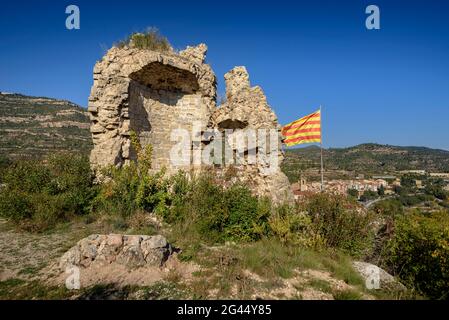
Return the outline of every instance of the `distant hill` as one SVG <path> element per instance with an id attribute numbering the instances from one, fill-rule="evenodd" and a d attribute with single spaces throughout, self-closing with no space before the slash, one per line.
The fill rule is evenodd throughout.
<path id="1" fill-rule="evenodd" d="M 392 173 L 403 170 L 425 170 L 429 172 L 449 172 L 449 151 L 422 147 L 405 147 L 368 143 L 346 148 L 331 148 L 323 150 L 323 155 L 325 166 L 325 171 L 330 170 L 341 170 L 365 174 L 377 174 Z M 296 180 L 301 170 L 319 169 L 320 165 L 320 149 L 316 145 L 304 148 L 296 149 L 286 151 L 286 158 L 283 164 L 283 170 L 291 180 Z"/>
<path id="2" fill-rule="evenodd" d="M 34 97 L 17 94 L 5 93 L 1 92 L 0 97 L 0 157 L 12 159 L 23 157 L 38 157 L 50 153 L 65 150 L 75 151 L 87 154 L 92 147 L 91 136 L 89 130 L 89 116 L 85 109 L 68 101 L 42 97 Z"/>
<path id="3" fill-rule="evenodd" d="M 40 157 L 49 153 L 67 150 L 88 154 L 92 147 L 91 135 L 89 131 L 90 122 L 88 114 L 85 109 L 68 101 L 42 97 L 35 97 L 1 92 L 0 97 L 0 158 Z M 449 151 L 419 147 L 402 147 L 369 143 L 347 148 L 330 148 L 324 150 L 325 171 L 347 171 L 357 174 L 377 174 L 392 173 L 402 170 L 424 169 L 430 172 L 449 172 Z M 287 150 L 285 160 L 282 165 L 282 169 L 292 181 L 297 179 L 300 171 L 312 171 L 320 168 L 320 150 L 316 145 L 304 148 Z"/>

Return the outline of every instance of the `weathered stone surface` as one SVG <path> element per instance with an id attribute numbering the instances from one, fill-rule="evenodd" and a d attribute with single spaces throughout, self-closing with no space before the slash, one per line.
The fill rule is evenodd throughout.
<path id="1" fill-rule="evenodd" d="M 249 90 L 250 88 L 249 74 L 244 66 L 238 66 L 230 71 L 224 76 L 226 85 L 226 93 L 228 101 L 233 99 L 233 97 L 237 97 L 239 93 L 243 90 Z"/>
<path id="2" fill-rule="evenodd" d="M 275 129 L 278 133 L 278 141 L 280 142 L 280 128 L 276 116 L 267 103 L 266 97 L 260 87 L 251 87 L 248 73 L 244 67 L 236 67 L 225 75 L 227 102 L 220 107 L 216 108 L 216 77 L 209 65 L 205 63 L 207 45 L 201 44 L 195 47 L 188 47 L 177 54 L 173 52 L 157 52 L 129 47 L 110 49 L 104 57 L 94 66 L 94 83 L 91 90 L 88 109 L 91 120 L 91 130 L 94 146 L 90 157 L 91 165 L 100 178 L 100 168 L 110 165 L 122 166 L 136 159 L 130 143 L 130 132 L 135 131 L 142 145 L 152 144 L 153 148 L 152 170 L 156 171 L 165 167 L 169 175 L 181 168 L 188 172 L 192 169 L 200 170 L 205 166 L 191 163 L 173 165 L 169 154 L 176 142 L 171 141 L 171 133 L 176 129 L 184 129 L 191 134 L 197 127 L 201 133 L 210 130 L 220 130 L 233 129 L 237 132 L 227 139 L 238 136 L 239 132 L 248 129 Z M 254 192 L 261 195 L 270 195 L 277 201 L 287 200 L 292 202 L 293 198 L 286 176 L 279 170 L 283 155 L 279 144 L 273 150 L 263 153 L 259 151 L 257 164 L 246 160 L 238 164 L 239 179 L 249 183 Z M 188 151 L 205 148 L 210 141 L 201 134 L 197 137 L 192 134 L 192 140 Z M 277 154 L 273 169 L 273 156 Z M 235 147 L 232 152 L 238 152 Z M 227 169 L 223 167 L 217 171 Z"/>
<path id="3" fill-rule="evenodd" d="M 111 235 L 92 235 L 79 241 L 76 245 L 67 251 L 60 259 L 60 268 L 64 270 L 68 266 L 78 266 L 86 268 L 95 263 L 109 264 L 115 262 L 131 268 L 146 266 L 161 266 L 168 258 L 172 251 L 171 246 L 162 235 L 151 236 L 129 235 L 109 234 Z"/>
<path id="4" fill-rule="evenodd" d="M 251 129 L 258 133 L 258 139 L 265 139 L 267 141 L 266 150 L 257 150 L 257 164 L 250 163 L 248 156 L 244 156 L 240 158 L 240 163 L 236 168 L 241 179 L 249 185 L 259 195 L 270 195 L 276 202 L 287 201 L 293 201 L 289 182 L 286 176 L 280 171 L 280 165 L 283 160 L 283 153 L 281 149 L 281 143 L 280 126 L 274 113 L 268 104 L 262 89 L 258 86 L 254 87 L 250 87 L 249 76 L 245 67 L 236 67 L 225 75 L 227 94 L 227 101 L 220 107 L 215 110 L 211 117 L 212 125 L 222 131 L 229 129 L 233 129 L 233 135 L 245 134 L 246 130 Z M 276 143 L 270 147 L 270 129 L 275 131 Z M 228 145 L 233 149 L 233 153 L 239 153 L 239 146 L 228 141 Z M 228 140 L 234 139 L 231 135 Z M 251 150 L 245 149 L 244 152 L 248 152 Z"/>
<path id="5" fill-rule="evenodd" d="M 188 48 L 180 55 L 171 52 L 163 53 L 133 48 L 111 48 L 94 69 L 94 83 L 91 90 L 88 109 L 92 122 L 91 131 L 93 136 L 94 148 L 91 153 L 91 165 L 96 169 L 112 164 L 121 165 L 128 160 L 133 160 L 133 153 L 129 151 L 129 134 L 131 130 L 137 133 L 143 145 L 160 140 L 161 144 L 153 148 L 153 159 L 154 169 L 158 170 L 164 166 L 170 167 L 169 156 L 170 133 L 173 129 L 184 128 L 190 131 L 193 121 L 207 122 L 215 105 L 216 87 L 216 78 L 210 67 L 203 62 L 207 48 L 204 44 L 194 48 Z"/>
<path id="6" fill-rule="evenodd" d="M 208 47 L 204 44 L 199 44 L 198 46 L 194 47 L 187 46 L 187 48 L 179 53 L 180 55 L 181 56 L 194 61 L 201 64 L 205 62 L 206 55 Z"/>
<path id="7" fill-rule="evenodd" d="M 371 284 L 375 289 L 376 285 L 374 282 L 378 280 L 379 288 L 380 289 L 386 290 L 403 291 L 407 288 L 391 275 L 384 270 L 375 265 L 369 263 L 356 261 L 353 264 L 354 269 L 361 275 L 364 280 L 368 282 L 372 282 Z"/>

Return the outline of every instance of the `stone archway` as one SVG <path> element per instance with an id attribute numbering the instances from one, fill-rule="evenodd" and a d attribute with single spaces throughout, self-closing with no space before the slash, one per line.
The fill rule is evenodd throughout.
<path id="1" fill-rule="evenodd" d="M 189 130 L 190 124 L 197 120 L 202 113 L 201 96 L 197 79 L 190 71 L 179 69 L 169 65 L 164 65 L 158 62 L 153 62 L 130 75 L 128 111 L 129 112 L 130 130 L 136 132 L 143 147 L 150 143 L 153 147 L 153 169 L 158 170 L 163 167 L 170 168 L 171 165 L 169 155 L 172 144 L 169 137 L 172 130 L 182 127 Z M 134 160 L 136 156 L 131 153 L 129 159 Z"/>
<path id="2" fill-rule="evenodd" d="M 170 153 L 177 142 L 171 141 L 171 134 L 174 129 L 185 129 L 189 134 L 197 133 L 188 144 L 180 146 L 183 152 L 187 148 L 192 160 L 196 160 L 193 150 L 200 150 L 211 141 L 202 134 L 210 130 L 224 131 L 230 129 L 234 131 L 269 130 L 274 133 L 275 140 L 280 140 L 280 128 L 276 116 L 268 104 L 261 87 L 251 87 L 248 73 L 244 67 L 236 67 L 225 75 L 227 101 L 216 109 L 216 78 L 210 66 L 204 62 L 207 48 L 204 44 L 177 53 L 171 52 L 158 52 L 127 47 L 121 48 L 112 48 L 94 68 L 94 82 L 89 99 L 88 109 L 91 119 L 91 129 L 94 147 L 90 159 L 92 168 L 98 173 L 98 169 L 110 165 L 122 166 L 136 159 L 131 143 L 130 135 L 133 131 L 137 133 L 142 146 L 151 144 L 153 148 L 152 169 L 157 171 L 165 167 L 170 174 L 179 169 L 202 169 L 203 164 L 192 161 L 175 165 L 171 162 Z M 243 149 L 243 161 L 239 165 L 238 179 L 248 184 L 257 195 L 271 195 L 275 201 L 293 198 L 287 177 L 282 173 L 279 166 L 283 157 L 279 142 L 269 146 L 268 155 L 276 161 L 251 163 L 248 159 L 249 150 L 254 150 L 262 160 L 268 157 L 259 148 Z M 230 143 L 232 155 L 242 151 Z M 219 173 L 227 169 L 225 164 L 215 169 Z M 266 171 L 267 166 L 274 170 Z"/>
<path id="3" fill-rule="evenodd" d="M 185 129 L 191 131 L 193 121 L 199 121 L 207 126 L 211 113 L 215 109 L 216 89 L 216 81 L 215 76 L 209 65 L 204 63 L 206 48 L 203 44 L 194 48 L 189 47 L 178 54 L 169 52 L 165 53 L 127 48 L 112 48 L 94 68 L 94 83 L 89 100 L 89 108 L 92 124 L 91 129 L 94 145 L 91 155 L 91 164 L 94 169 L 110 165 L 120 166 L 135 159 L 130 141 L 130 131 L 137 133 L 143 146 L 150 143 L 153 147 L 153 169 L 158 170 L 164 167 L 171 169 L 169 153 L 173 144 L 170 140 L 170 134 L 173 129 Z"/>

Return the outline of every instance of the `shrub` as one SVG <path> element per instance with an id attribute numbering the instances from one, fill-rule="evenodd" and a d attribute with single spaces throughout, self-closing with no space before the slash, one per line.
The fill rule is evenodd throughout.
<path id="1" fill-rule="evenodd" d="M 404 210 L 404 208 L 401 201 L 397 199 L 387 199 L 376 203 L 373 207 L 373 211 L 376 213 L 384 216 L 393 218 L 403 214 Z"/>
<path id="2" fill-rule="evenodd" d="M 17 161 L 8 168 L 4 176 L 5 187 L 0 190 L 0 216 L 16 222 L 32 231 L 42 231 L 71 216 L 88 212 L 91 200 L 95 194 L 95 189 L 92 185 L 92 177 L 87 157 L 70 154 L 59 154 L 49 157 L 47 161 L 42 162 L 26 160 Z"/>
<path id="3" fill-rule="evenodd" d="M 128 218 L 139 209 L 145 209 L 151 212 L 157 206 L 154 194 L 160 192 L 158 188 L 158 181 L 163 179 L 163 173 L 153 176 L 148 173 L 151 167 L 152 148 L 150 144 L 142 148 L 135 132 L 131 132 L 131 142 L 137 156 L 137 161 L 120 168 L 113 166 L 102 169 L 103 182 L 101 185 L 100 191 L 93 202 L 92 211 L 110 215 L 120 216 L 123 218 Z"/>
<path id="4" fill-rule="evenodd" d="M 355 189 L 348 189 L 347 192 L 348 195 L 353 197 L 357 199 L 358 199 L 359 195 L 359 192 Z"/>
<path id="5" fill-rule="evenodd" d="M 135 200 L 139 183 L 139 178 L 137 174 L 137 166 L 132 162 L 130 165 L 120 168 L 111 167 L 103 170 L 102 174 L 108 179 L 103 183 L 97 196 L 93 201 L 92 210 L 95 212 L 111 215 L 119 215 L 123 217 L 129 217 L 137 208 Z"/>
<path id="6" fill-rule="evenodd" d="M 434 184 L 430 185 L 427 185 L 425 189 L 426 194 L 433 196 L 438 199 L 442 200 L 446 200 L 449 196 L 449 192 L 445 191 L 442 186 Z"/>
<path id="7" fill-rule="evenodd" d="M 360 199 L 360 201 L 364 201 L 363 202 L 372 200 L 378 198 L 379 195 L 378 192 L 366 190 L 361 196 Z"/>
<path id="8" fill-rule="evenodd" d="M 172 47 L 166 37 L 162 36 L 157 28 L 149 28 L 141 33 L 134 33 L 129 36 L 124 40 L 117 43 L 116 46 L 120 48 L 125 46 L 129 46 L 140 49 L 144 49 L 161 52 L 165 52 L 172 51 Z"/>
<path id="9" fill-rule="evenodd" d="M 153 212 L 161 216 L 166 216 L 166 212 L 171 204 L 171 196 L 169 192 L 170 184 L 172 179 L 164 179 L 165 171 L 163 170 L 153 175 L 144 175 L 141 179 L 139 185 L 137 189 L 136 198 L 136 206 L 148 212 Z"/>
<path id="10" fill-rule="evenodd" d="M 414 212 L 408 215 L 401 216 L 397 219 L 395 234 L 389 244 L 389 261 L 392 266 L 404 283 L 433 299 L 449 299 L 449 213 L 446 211 L 440 211 L 426 216 L 418 212 Z"/>
<path id="11" fill-rule="evenodd" d="M 373 238 L 373 230 L 372 226 L 373 218 L 372 214 L 358 209 L 357 205 L 354 201 L 341 196 L 322 193 L 314 195 L 307 200 L 305 204 L 305 209 L 311 217 L 314 232 L 323 238 L 327 246 L 340 249 L 355 256 L 360 256 L 366 253 L 371 246 Z"/>
<path id="12" fill-rule="evenodd" d="M 283 244 L 299 245 L 303 247 L 321 247 L 323 244 L 323 240 L 320 235 L 313 231 L 311 217 L 306 213 L 300 211 L 298 206 L 290 206 L 285 204 L 276 208 L 275 213 L 270 218 L 269 223 L 271 234 L 278 238 Z"/>
<path id="13" fill-rule="evenodd" d="M 260 238 L 260 235 L 267 234 L 268 228 L 268 219 L 271 214 L 267 200 L 260 200 L 256 197 L 252 195 L 250 190 L 245 186 L 236 184 L 224 191 L 224 204 L 229 214 L 227 218 L 224 230 L 225 232 L 225 237 L 231 239 L 238 239 L 246 241 L 256 240 Z"/>
<path id="14" fill-rule="evenodd" d="M 194 230 L 205 240 L 209 242 L 220 242 L 228 240 L 239 241 L 250 241 L 259 239 L 261 236 L 268 233 L 268 219 L 271 213 L 269 204 L 266 200 L 260 200 L 256 197 L 252 195 L 248 188 L 243 185 L 237 184 L 232 185 L 228 188 L 218 184 L 214 176 L 209 173 L 205 173 L 193 178 L 187 185 L 184 178 L 178 177 L 178 181 L 174 185 L 173 190 L 181 191 L 182 197 L 179 193 L 174 196 L 173 205 L 169 212 L 169 216 L 164 217 L 170 222 L 184 223 L 187 219 Z"/>
<path id="15" fill-rule="evenodd" d="M 3 179 L 4 178 L 2 178 L 5 171 L 11 164 L 12 162 L 9 158 L 3 155 L 0 155 L 0 183 L 2 183 Z"/>

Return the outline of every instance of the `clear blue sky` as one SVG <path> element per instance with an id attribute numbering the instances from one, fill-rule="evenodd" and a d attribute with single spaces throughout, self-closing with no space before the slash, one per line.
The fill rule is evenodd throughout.
<path id="1" fill-rule="evenodd" d="M 188 45 L 204 42 L 209 46 L 208 60 L 217 75 L 220 94 L 224 91 L 223 74 L 237 65 L 245 65 L 249 71 L 252 84 L 263 88 L 281 123 L 285 124 L 316 109 L 321 104 L 323 108 L 324 147 L 342 147 L 367 142 L 374 142 L 398 145 L 416 145 L 449 149 L 449 1 L 350 0 L 340 1 L 219 1 L 160 1 L 79 1 L 27 1 L 2 1 L 0 8 L 0 91 L 14 92 L 67 99 L 86 107 L 92 81 L 92 70 L 95 63 L 114 42 L 123 38 L 131 32 L 155 25 L 179 50 Z M 370 31 L 365 28 L 365 7 L 370 4 L 379 5 L 381 12 L 381 30 Z M 65 7 L 70 4 L 77 4 L 81 12 L 81 29 L 68 31 L 65 27 Z"/>

